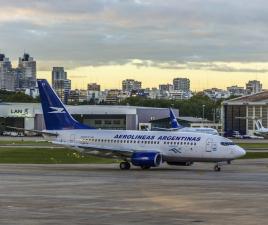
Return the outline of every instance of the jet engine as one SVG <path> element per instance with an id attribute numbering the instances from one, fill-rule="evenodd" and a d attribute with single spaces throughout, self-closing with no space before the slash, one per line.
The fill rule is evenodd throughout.
<path id="1" fill-rule="evenodd" d="M 135 166 L 139 166 L 143 168 L 146 168 L 155 167 L 159 166 L 162 161 L 162 157 L 160 153 L 156 152 L 134 152 L 131 159 L 131 163 Z"/>

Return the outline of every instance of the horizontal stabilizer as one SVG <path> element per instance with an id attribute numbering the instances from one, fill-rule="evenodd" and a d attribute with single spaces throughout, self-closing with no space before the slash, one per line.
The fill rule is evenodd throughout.
<path id="1" fill-rule="evenodd" d="M 18 131 L 24 131 L 38 134 L 42 135 L 53 136 L 57 136 L 59 135 L 55 132 L 42 131 L 38 130 L 34 130 L 21 128 L 9 126 L 6 126 L 6 128 Z"/>

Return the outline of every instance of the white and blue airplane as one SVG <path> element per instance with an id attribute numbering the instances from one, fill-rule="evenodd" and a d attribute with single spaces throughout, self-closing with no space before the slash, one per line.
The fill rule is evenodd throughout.
<path id="1" fill-rule="evenodd" d="M 203 127 L 194 128 L 192 127 L 184 127 L 178 123 L 178 122 L 174 113 L 172 109 L 170 107 L 170 116 L 171 126 L 173 130 L 177 130 L 181 132 L 195 132 L 211 134 L 215 135 L 219 135 L 218 131 L 216 129 Z"/>
<path id="2" fill-rule="evenodd" d="M 65 146 L 83 153 L 103 157 L 114 158 L 122 160 L 120 164 L 120 169 L 125 170 L 130 169 L 131 165 L 140 167 L 143 169 L 148 169 L 152 167 L 156 167 L 165 162 L 170 165 L 190 165 L 194 162 L 211 162 L 216 163 L 214 170 L 220 171 L 222 162 L 229 162 L 246 154 L 245 150 L 238 146 L 228 139 L 219 136 L 202 133 L 186 132 L 174 132 L 152 131 L 114 130 L 99 130 L 77 122 L 69 113 L 61 101 L 45 79 L 37 80 L 46 128 L 47 129 L 41 132 L 47 138 L 52 139 L 52 143 Z"/>

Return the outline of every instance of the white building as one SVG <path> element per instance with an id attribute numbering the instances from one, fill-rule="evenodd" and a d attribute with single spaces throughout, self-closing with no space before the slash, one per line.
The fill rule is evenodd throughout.
<path id="1" fill-rule="evenodd" d="M 210 88 L 212 89 L 208 89 L 204 90 L 204 94 L 210 98 L 211 99 L 225 99 L 230 97 L 230 92 L 228 91 L 216 88 Z"/>
<path id="2" fill-rule="evenodd" d="M 11 91 L 14 91 L 15 87 L 15 78 L 14 74 L 12 70 L 12 66 L 10 61 L 9 58 L 5 57 L 5 55 L 4 54 L 0 54 L 0 89 Z"/>
<path id="3" fill-rule="evenodd" d="M 25 89 L 25 93 L 24 91 L 25 94 L 30 96 L 34 98 L 38 97 L 39 95 L 39 89 L 37 88 L 30 88 L 32 89 L 29 88 Z"/>
<path id="4" fill-rule="evenodd" d="M 141 107 L 128 106 L 94 105 L 81 105 L 79 106 L 67 106 L 68 111 L 72 114 L 74 118 L 83 123 L 97 128 L 108 129 L 123 129 L 134 130 L 138 129 L 140 123 L 143 124 L 149 123 L 150 120 L 157 119 L 165 117 L 169 115 L 169 109 L 165 108 Z M 45 127 L 40 103 L 0 103 L 0 120 L 1 124 L 9 126 L 25 128 L 26 129 L 33 129 L 40 130 L 45 129 Z M 175 114 L 178 115 L 178 110 L 175 110 Z"/>
<path id="5" fill-rule="evenodd" d="M 18 69 L 21 70 L 20 76 L 19 79 L 19 88 L 23 89 L 30 88 L 35 88 L 36 84 L 36 62 L 33 57 L 31 57 L 28 53 L 24 53 L 22 57 L 19 58 L 19 60 Z"/>
<path id="6" fill-rule="evenodd" d="M 122 83 L 122 90 L 124 91 L 128 91 L 128 92 L 140 90 L 142 86 L 142 82 L 134 80 L 135 79 L 125 79 L 127 80 L 123 80 Z"/>
<path id="7" fill-rule="evenodd" d="M 173 81 L 173 87 L 174 91 L 177 91 L 190 92 L 190 80 L 187 78 L 174 78 Z"/>
<path id="8" fill-rule="evenodd" d="M 192 96 L 191 92 L 189 91 L 190 92 L 181 91 L 183 90 L 178 91 L 180 90 L 176 91 L 175 90 L 170 92 L 169 93 L 169 99 L 178 100 L 186 100 L 191 98 Z"/>
<path id="9" fill-rule="evenodd" d="M 246 90 L 247 94 L 254 94 L 262 91 L 262 83 L 261 85 L 260 81 L 254 80 L 250 80 L 246 85 Z"/>
<path id="10" fill-rule="evenodd" d="M 64 67 L 53 67 L 52 74 L 52 87 L 56 92 L 61 99 L 65 104 L 68 102 L 69 94 L 70 96 L 71 86 L 71 80 L 67 79 L 67 72 L 65 72 Z"/>
<path id="11" fill-rule="evenodd" d="M 103 99 L 102 96 L 102 92 L 100 91 L 88 90 L 87 93 L 87 100 L 88 102 L 92 102 L 92 103 L 96 104 L 100 103 Z"/>
<path id="12" fill-rule="evenodd" d="M 160 99 L 162 96 L 160 92 L 161 91 L 156 88 L 152 88 L 152 89 L 148 91 L 148 98 L 151 99 Z"/>
<path id="13" fill-rule="evenodd" d="M 231 96 L 235 96 L 239 97 L 237 96 L 242 96 L 246 94 L 246 89 L 245 91 L 244 87 L 240 87 L 236 85 L 228 87 L 227 86 L 227 91 L 229 92 Z"/>

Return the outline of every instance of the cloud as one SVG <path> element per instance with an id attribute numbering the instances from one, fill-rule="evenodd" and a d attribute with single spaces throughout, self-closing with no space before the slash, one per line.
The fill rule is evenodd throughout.
<path id="1" fill-rule="evenodd" d="M 101 65 L 122 64 L 130 62 L 134 59 L 139 59 L 146 64 L 163 68 L 178 69 L 198 67 L 218 71 L 234 71 L 238 70 L 229 66 L 201 65 L 185 64 L 189 62 L 266 62 L 268 49 L 267 35 L 268 29 L 268 2 L 264 0 L 251 1 L 247 0 L 230 1 L 222 0 L 191 0 L 178 2 L 174 0 L 78 0 L 30 0 L 26 1 L 14 0 L 5 1 L 0 0 L 0 27 L 1 31 L 0 42 L 0 49 L 14 60 L 25 50 L 29 52 L 39 61 L 58 63 L 67 67 L 75 67 L 87 65 L 97 66 Z M 236 72 L 255 72 L 254 69 L 240 69 Z M 265 72 L 258 69 L 257 72 Z M 43 63 L 40 67 L 44 69 Z"/>
<path id="2" fill-rule="evenodd" d="M 204 70 L 208 71 L 227 72 L 231 72 L 236 73 L 234 72 L 245 73 L 267 73 L 268 71 L 268 63 L 262 63 L 262 65 L 261 65 L 254 63 L 241 63 L 213 62 L 183 62 L 169 61 L 165 62 L 145 60 L 146 61 L 136 59 L 129 62 L 130 64 L 139 67 L 137 68 L 146 67 L 156 67 L 161 69 L 178 70 Z"/>

